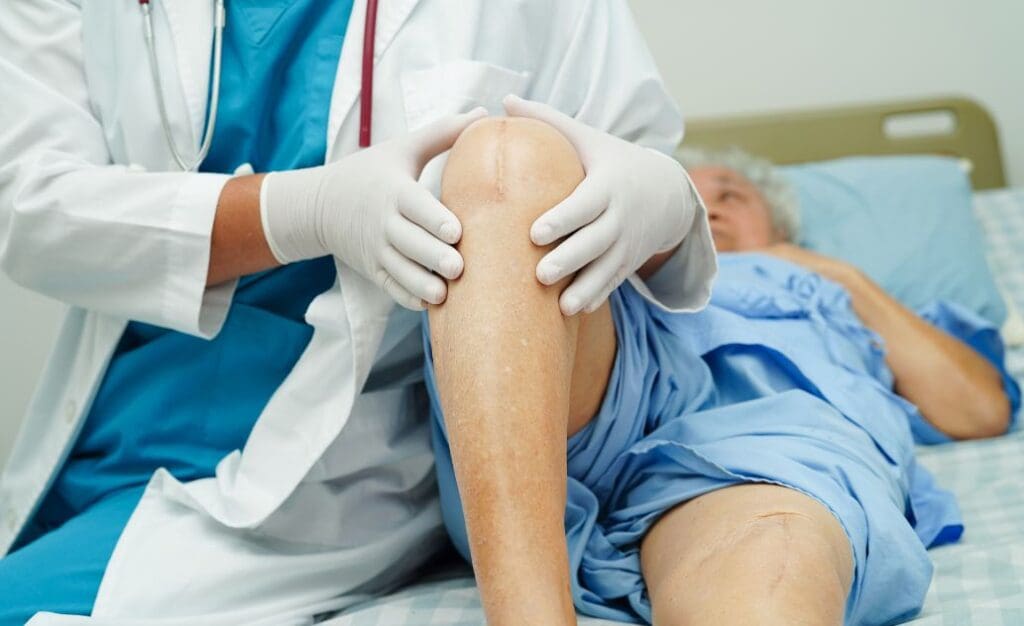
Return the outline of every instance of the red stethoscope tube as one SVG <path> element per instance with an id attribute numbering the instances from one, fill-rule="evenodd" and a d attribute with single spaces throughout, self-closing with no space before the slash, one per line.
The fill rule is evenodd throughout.
<path id="1" fill-rule="evenodd" d="M 376 24 L 378 0 L 367 0 L 363 47 L 360 106 L 359 146 L 364 148 L 371 146 L 372 105 L 373 97 L 373 78 Z"/>

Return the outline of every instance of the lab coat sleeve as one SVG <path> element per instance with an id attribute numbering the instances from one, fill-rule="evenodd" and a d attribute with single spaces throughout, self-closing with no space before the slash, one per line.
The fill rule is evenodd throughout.
<path id="1" fill-rule="evenodd" d="M 227 312 L 234 287 L 233 283 L 209 289 L 205 285 L 209 259 L 212 225 L 218 199 L 228 176 L 191 173 L 147 173 L 112 163 L 102 126 L 91 108 L 82 59 L 81 16 L 77 4 L 63 0 L 4 0 L 0 5 L 0 85 L 4 86 L 0 109 L 0 267 L 16 283 L 69 304 L 126 319 L 137 320 L 203 337 L 211 337 L 219 331 Z"/>
<path id="2" fill-rule="evenodd" d="M 582 0 L 576 4 L 575 17 L 567 12 L 561 16 L 573 31 L 564 47 L 551 46 L 541 58 L 531 99 L 543 101 L 589 125 L 638 144 L 669 154 L 673 153 L 684 135 L 682 116 L 666 89 L 652 57 L 625 0 Z M 634 275 L 629 279 L 643 296 L 661 308 L 674 311 L 691 311 L 703 308 L 710 298 L 711 285 L 717 273 L 717 262 L 705 206 L 687 176 L 685 181 L 694 206 L 694 217 L 687 235 L 675 253 L 646 283 Z"/>

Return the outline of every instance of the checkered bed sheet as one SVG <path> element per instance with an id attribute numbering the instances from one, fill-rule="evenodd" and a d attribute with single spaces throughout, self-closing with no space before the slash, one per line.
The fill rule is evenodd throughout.
<path id="1" fill-rule="evenodd" d="M 1024 310 L 1024 188 L 981 192 L 975 194 L 975 213 L 982 226 L 988 245 L 988 255 L 990 264 L 1007 296 L 1012 300 L 1018 310 Z"/>
<path id="2" fill-rule="evenodd" d="M 908 623 L 917 626 L 1024 626 L 1024 486 L 1021 479 L 1024 467 L 1024 429 L 1012 435 L 1000 439 L 952 444 L 920 449 L 920 462 L 934 472 L 939 483 L 957 493 L 967 530 L 961 543 L 932 550 L 936 573 L 922 613 Z M 484 622 L 479 598 L 472 579 L 463 575 L 445 580 L 419 584 L 385 598 L 352 608 L 345 614 L 328 622 L 332 626 L 476 626 Z M 989 244 L 990 264 L 1012 307 L 1024 312 L 1024 189 L 981 192 L 975 196 L 975 208 Z M 1024 385 L 1024 345 L 1009 349 L 1008 362 L 1015 377 Z M 579 624 L 593 626 L 614 623 L 583 618 Z"/>

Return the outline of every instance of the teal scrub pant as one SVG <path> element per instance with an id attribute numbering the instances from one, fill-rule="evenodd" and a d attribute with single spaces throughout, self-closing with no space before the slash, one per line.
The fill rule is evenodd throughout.
<path id="1" fill-rule="evenodd" d="M 145 487 L 135 487 L 115 492 L 103 498 L 56 529 L 50 531 L 0 560 L 0 626 L 22 626 L 37 612 L 44 611 L 75 615 L 90 615 L 106 566 L 122 532 L 142 496 Z"/>

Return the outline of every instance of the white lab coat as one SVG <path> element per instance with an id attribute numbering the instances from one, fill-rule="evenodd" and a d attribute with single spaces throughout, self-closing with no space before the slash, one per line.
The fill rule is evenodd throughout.
<path id="1" fill-rule="evenodd" d="M 69 304 L 67 315 L 0 484 L 0 554 L 7 552 L 70 450 L 127 320 L 137 320 L 206 338 L 215 337 L 230 305 L 234 284 L 205 288 L 212 221 L 226 175 L 176 172 L 161 130 L 137 4 L 128 0 L 3 0 L 0 10 L 0 265 L 14 281 Z M 393 305 L 380 290 L 343 265 L 334 287 L 314 300 L 305 317 L 315 330 L 309 346 L 260 416 L 243 451 L 225 456 L 213 478 L 182 484 L 163 471 L 156 472 L 114 551 L 96 600 L 92 622 L 113 623 L 157 619 L 195 623 L 307 623 L 311 615 L 345 606 L 365 593 L 391 586 L 433 553 L 443 532 L 435 491 L 426 419 L 413 388 L 360 393 L 380 349 Z M 594 126 L 667 152 L 681 139 L 682 120 L 667 94 L 623 0 L 391 0 L 381 3 L 377 26 L 373 136 L 379 143 L 438 117 L 482 105 L 500 115 L 500 99 L 509 92 L 546 102 Z M 212 0 L 153 1 L 156 37 L 171 125 L 180 145 L 196 145 L 205 116 L 212 35 Z M 336 74 L 327 129 L 328 161 L 356 150 L 365 0 L 356 0 Z M 650 285 L 664 307 L 697 308 L 706 302 L 715 264 L 703 206 L 681 250 Z M 436 188 L 440 167 L 436 161 L 424 174 L 424 182 Z M 39 615 L 33 624 L 76 622 L 81 619 Z"/>

